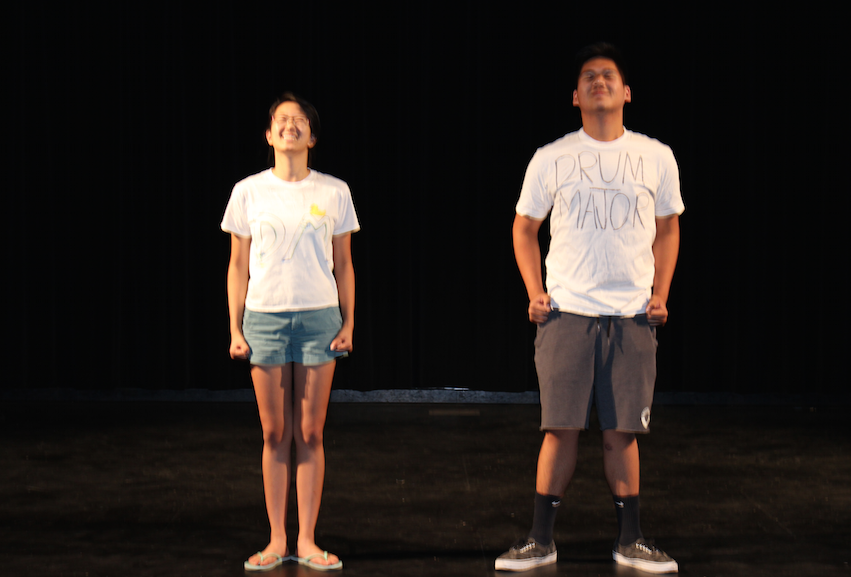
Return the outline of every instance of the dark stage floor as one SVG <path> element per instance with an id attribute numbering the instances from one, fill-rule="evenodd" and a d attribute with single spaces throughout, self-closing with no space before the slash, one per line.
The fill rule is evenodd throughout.
<path id="1" fill-rule="evenodd" d="M 6 402 L 0 409 L 0 572 L 6 576 L 243 576 L 242 561 L 267 543 L 268 531 L 261 485 L 259 423 L 253 403 L 59 403 Z M 326 434 L 328 472 L 317 542 L 344 559 L 344 576 L 494 576 L 493 559 L 527 531 L 531 520 L 536 456 L 540 441 L 536 405 L 454 405 L 336 403 L 331 405 Z M 683 576 L 851 576 L 851 453 L 845 408 L 659 406 L 653 414 L 653 434 L 641 438 L 643 531 L 678 560 Z M 614 566 L 609 553 L 616 526 L 612 504 L 602 473 L 599 431 L 583 436 L 579 468 L 556 523 L 559 564 L 524 575 L 619 576 L 648 575 Z M 323 573 L 287 565 L 265 575 L 317 576 Z M 290 538 L 296 537 L 294 514 Z"/>

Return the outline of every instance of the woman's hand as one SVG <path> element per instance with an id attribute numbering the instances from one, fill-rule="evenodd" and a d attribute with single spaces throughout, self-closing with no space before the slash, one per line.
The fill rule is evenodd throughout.
<path id="1" fill-rule="evenodd" d="M 351 352 L 353 349 L 353 331 L 343 326 L 330 345 L 330 350 L 338 352 Z"/>
<path id="2" fill-rule="evenodd" d="M 250 353 L 250 347 L 242 335 L 236 335 L 232 337 L 229 352 L 232 359 L 239 360 L 248 360 Z"/>

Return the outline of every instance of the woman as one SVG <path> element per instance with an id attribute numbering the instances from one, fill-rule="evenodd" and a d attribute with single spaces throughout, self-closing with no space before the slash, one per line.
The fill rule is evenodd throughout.
<path id="1" fill-rule="evenodd" d="M 320 570 L 341 569 L 341 560 L 316 546 L 314 534 L 324 480 L 323 433 L 336 359 L 352 350 L 355 287 L 351 251 L 351 234 L 360 229 L 349 189 L 343 181 L 308 168 L 310 150 L 316 145 L 320 130 L 318 114 L 312 105 L 288 92 L 271 106 L 266 139 L 274 155 L 274 167 L 236 183 L 222 221 L 222 229 L 230 233 L 232 243 L 227 282 L 231 338 L 230 357 L 249 360 L 263 433 L 262 467 L 265 498 L 271 530 L 269 545 L 244 562 L 247 570 L 269 570 L 290 559 Z M 294 550 L 289 549 L 285 530 L 290 475 L 295 474 L 300 533 Z M 291 445 L 295 444 L 295 463 L 291 463 Z"/>

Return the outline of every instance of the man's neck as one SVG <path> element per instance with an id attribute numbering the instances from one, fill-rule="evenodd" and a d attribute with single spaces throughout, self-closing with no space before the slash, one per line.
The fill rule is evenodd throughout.
<path id="1" fill-rule="evenodd" d="M 582 115 L 583 129 L 589 136 L 595 140 L 607 142 L 615 140 L 624 134 L 623 121 L 623 114 L 618 114 Z"/>

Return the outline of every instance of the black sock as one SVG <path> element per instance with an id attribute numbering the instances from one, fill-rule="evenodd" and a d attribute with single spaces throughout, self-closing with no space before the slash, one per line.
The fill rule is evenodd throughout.
<path id="1" fill-rule="evenodd" d="M 549 545 L 552 541 L 553 529 L 558 508 L 561 503 L 561 498 L 556 496 L 535 494 L 535 505 L 532 529 L 529 534 L 530 538 L 543 545 Z"/>
<path id="2" fill-rule="evenodd" d="M 621 545 L 628 545 L 633 543 L 643 537 L 640 528 L 639 501 L 638 495 L 630 497 L 621 497 L 613 496 L 619 529 L 618 542 Z"/>

